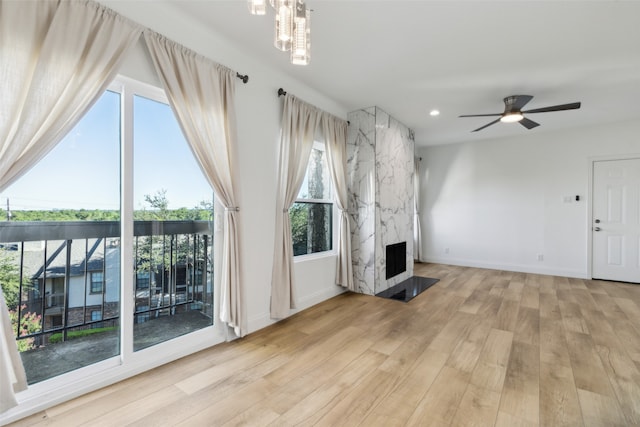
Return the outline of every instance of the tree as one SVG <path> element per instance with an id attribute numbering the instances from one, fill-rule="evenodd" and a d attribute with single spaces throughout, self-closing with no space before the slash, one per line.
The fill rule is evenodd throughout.
<path id="1" fill-rule="evenodd" d="M 7 305 L 10 310 L 15 310 L 19 302 L 20 275 L 19 268 L 19 264 L 17 261 L 17 253 L 11 252 L 4 248 L 0 248 L 0 283 Z"/>
<path id="2" fill-rule="evenodd" d="M 148 274 L 151 281 L 157 288 L 159 280 L 167 283 L 173 267 L 173 263 L 186 265 L 193 262 L 191 253 L 193 244 L 191 237 L 187 235 L 141 236 L 136 239 L 135 247 L 138 263 L 136 267 L 138 274 Z M 201 200 L 198 205 L 191 209 L 184 207 L 170 210 L 166 189 L 162 189 L 151 195 L 145 195 L 144 200 L 150 206 L 150 210 L 143 209 L 134 213 L 135 220 L 142 220 L 165 221 L 170 220 L 195 221 L 211 220 L 213 215 L 213 201 Z M 176 249 L 173 261 L 171 257 L 171 247 Z"/>
<path id="3" fill-rule="evenodd" d="M 144 209 L 141 212 L 142 218 L 137 217 L 134 219 L 151 220 L 157 220 L 161 221 L 170 219 L 170 212 L 168 208 L 169 202 L 167 196 L 167 189 L 161 189 L 153 195 L 146 194 L 144 197 L 145 202 L 150 205 L 152 210 L 149 212 Z"/>
<path id="4" fill-rule="evenodd" d="M 100 210 L 96 209 L 92 210 L 80 209 L 78 210 L 68 209 L 44 211 L 46 210 L 12 210 L 12 222 L 39 221 L 80 221 L 84 220 L 101 221 L 116 221 L 120 219 L 120 214 L 119 210 Z"/>
<path id="5" fill-rule="evenodd" d="M 22 311 L 22 317 L 18 323 L 18 310 L 9 310 L 10 321 L 16 338 L 19 330 L 21 336 L 32 334 L 40 331 L 41 317 L 35 313 L 27 312 L 25 314 L 26 304 L 21 307 Z M 25 338 L 16 341 L 19 352 L 23 352 L 34 348 L 34 338 Z"/>
<path id="6" fill-rule="evenodd" d="M 203 220 L 212 221 L 214 213 L 214 205 L 213 200 L 203 200 L 189 212 L 191 217 L 187 219 L 198 220 Z"/>
<path id="7" fill-rule="evenodd" d="M 314 203 L 309 206 L 308 220 L 309 222 L 309 240 L 308 244 L 309 253 L 324 251 L 328 249 L 326 238 L 327 234 L 327 219 L 325 213 L 325 205 L 320 203 Z M 310 170 L 309 185 L 310 199 L 324 199 L 325 188 L 324 183 L 323 158 L 324 152 L 317 150 L 313 150 L 311 156 L 311 160 L 309 164 Z"/>
<path id="8" fill-rule="evenodd" d="M 12 329 L 16 337 L 19 331 L 21 336 L 34 333 L 40 331 L 40 326 L 41 316 L 30 312 L 25 312 L 27 305 L 21 305 L 21 320 L 18 319 L 18 305 L 20 302 L 20 277 L 19 264 L 17 258 L 17 254 L 4 248 L 0 248 L 0 282 L 2 290 L 9 312 Z M 18 350 L 22 352 L 34 348 L 34 338 L 25 338 L 17 341 Z M 29 285 L 23 285 L 24 290 Z"/>
<path id="9" fill-rule="evenodd" d="M 308 235 L 307 228 L 308 230 L 308 217 L 307 204 L 301 203 L 295 203 L 289 210 L 294 256 L 300 255 L 308 253 L 307 245 Z"/>

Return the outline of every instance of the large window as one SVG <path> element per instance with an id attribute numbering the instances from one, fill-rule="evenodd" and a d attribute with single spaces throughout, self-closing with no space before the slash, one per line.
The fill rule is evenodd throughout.
<path id="1" fill-rule="evenodd" d="M 194 158 L 169 105 L 158 94 L 147 93 L 143 96 L 133 96 L 134 129 L 134 219 L 140 230 L 135 233 L 134 242 L 136 289 L 135 287 L 134 347 L 136 351 L 210 325 L 213 321 L 212 256 L 212 241 L 209 231 L 213 213 L 213 193 Z M 207 282 L 199 281 L 199 277 L 207 277 Z M 184 321 L 175 322 L 176 315 Z"/>
<path id="2" fill-rule="evenodd" d="M 0 195 L 7 209 L 4 216 L 6 220 L 0 223 L 0 271 L 8 273 L 0 281 L 9 302 L 10 317 L 29 383 L 33 384 L 87 365 L 116 356 L 120 353 L 120 247 L 111 243 L 120 235 L 120 157 L 121 93 L 112 90 L 104 93 L 79 123 L 51 152 Z M 68 351 L 70 342 L 75 345 L 99 329 L 101 345 L 77 353 Z M 96 322 L 91 310 L 97 310 L 106 314 Z"/>
<path id="3" fill-rule="evenodd" d="M 324 144 L 315 141 L 310 157 L 305 178 L 295 203 L 289 211 L 291 223 L 294 256 L 324 252 L 332 250 L 333 238 L 333 200 L 332 187 Z"/>
<path id="4" fill-rule="evenodd" d="M 162 90 L 123 78 L 112 84 L 70 133 L 40 162 L 0 195 L 3 210 L 0 222 L 0 282 L 9 307 L 12 324 L 29 383 L 33 384 L 113 357 L 119 365 L 130 353 L 213 325 L 212 238 L 213 193 L 193 157 Z"/>

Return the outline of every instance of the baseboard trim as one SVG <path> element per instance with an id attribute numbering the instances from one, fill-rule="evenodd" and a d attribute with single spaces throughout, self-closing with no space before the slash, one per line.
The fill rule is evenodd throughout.
<path id="1" fill-rule="evenodd" d="M 537 266 L 517 264 L 511 264 L 495 263 L 483 261 L 456 258 L 432 257 L 425 257 L 422 262 L 454 265 L 459 266 L 479 268 L 517 272 L 526 273 L 557 276 L 584 279 L 589 279 L 589 276 L 586 272 L 577 270 L 552 268 L 541 266 Z"/>
<path id="2" fill-rule="evenodd" d="M 290 315 L 294 314 L 333 297 L 346 292 L 345 288 L 335 285 L 330 288 L 327 288 L 306 296 L 299 298 L 297 304 L 297 309 L 291 311 Z M 255 332 L 277 322 L 278 320 L 271 319 L 269 311 L 248 319 L 248 329 L 249 333 Z"/>

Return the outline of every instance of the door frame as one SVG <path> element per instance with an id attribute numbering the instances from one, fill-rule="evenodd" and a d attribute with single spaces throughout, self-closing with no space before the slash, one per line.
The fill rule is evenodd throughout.
<path id="1" fill-rule="evenodd" d="M 587 204 L 588 208 L 587 217 L 588 224 L 587 241 L 587 277 L 589 280 L 593 279 L 593 221 L 594 185 L 594 167 L 596 162 L 607 161 L 627 160 L 636 159 L 640 159 L 640 153 L 634 154 L 619 154 L 588 157 L 588 199 Z"/>

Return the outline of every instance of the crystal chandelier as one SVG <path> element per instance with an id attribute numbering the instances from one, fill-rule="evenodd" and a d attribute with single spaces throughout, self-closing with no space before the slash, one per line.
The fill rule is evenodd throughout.
<path id="1" fill-rule="evenodd" d="M 256 15 L 265 15 L 266 13 L 266 0 L 249 0 L 248 4 L 249 8 L 251 14 Z"/>
<path id="2" fill-rule="evenodd" d="M 268 0 L 275 12 L 274 46 L 281 51 L 290 51 L 290 60 L 292 64 L 299 65 L 307 65 L 310 61 L 310 10 L 306 8 L 304 0 Z M 266 0 L 248 0 L 249 11 L 255 15 L 266 15 Z"/>

